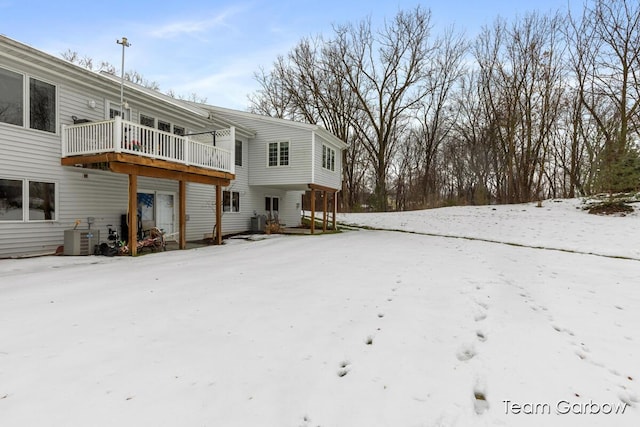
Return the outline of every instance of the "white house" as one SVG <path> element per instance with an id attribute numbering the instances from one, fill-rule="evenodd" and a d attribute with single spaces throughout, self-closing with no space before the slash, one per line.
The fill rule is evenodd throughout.
<path id="1" fill-rule="evenodd" d="M 309 189 L 333 195 L 341 188 L 342 152 L 346 145 L 321 127 L 272 118 L 211 106 L 183 102 L 108 75 L 92 72 L 0 35 L 0 219 L 0 258 L 5 257 L 53 253 L 73 235 L 80 234 L 83 243 L 91 244 L 106 240 L 108 224 L 117 226 L 128 241 L 134 241 L 139 225 L 156 225 L 178 241 L 182 249 L 189 240 L 199 240 L 214 233 L 219 243 L 222 235 L 247 231 L 261 225 L 260 216 L 277 217 L 281 224 L 292 227 L 300 224 L 301 195 Z"/>

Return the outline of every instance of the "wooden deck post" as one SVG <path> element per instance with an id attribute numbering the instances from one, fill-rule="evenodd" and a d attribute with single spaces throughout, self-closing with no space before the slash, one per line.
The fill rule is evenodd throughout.
<path id="1" fill-rule="evenodd" d="M 327 191 L 323 191 L 323 232 L 326 232 L 327 230 L 328 211 L 327 207 L 328 203 L 327 196 Z"/>
<path id="2" fill-rule="evenodd" d="M 338 201 L 337 196 L 337 192 L 333 192 L 333 223 L 332 221 L 333 230 L 336 231 L 337 229 L 337 222 L 336 218 L 337 212 L 337 203 Z"/>
<path id="3" fill-rule="evenodd" d="M 215 185 L 216 191 L 216 228 L 215 245 L 222 245 L 222 189 L 220 185 Z"/>
<path id="4" fill-rule="evenodd" d="M 137 227 L 138 229 L 137 220 L 137 175 L 133 174 L 129 174 L 129 192 L 128 209 L 129 227 L 127 239 L 131 256 L 137 256 Z"/>
<path id="5" fill-rule="evenodd" d="M 315 230 L 315 190 L 311 189 L 310 199 L 311 217 L 311 234 L 314 234 Z"/>
<path id="6" fill-rule="evenodd" d="M 186 249 L 186 182 L 180 179 L 179 184 L 179 245 L 179 249 Z"/>

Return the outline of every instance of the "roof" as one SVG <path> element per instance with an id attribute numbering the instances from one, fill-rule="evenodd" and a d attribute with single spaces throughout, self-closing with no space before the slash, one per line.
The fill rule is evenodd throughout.
<path id="1" fill-rule="evenodd" d="M 255 133 L 245 127 L 236 124 L 217 116 L 212 115 L 210 110 L 193 103 L 177 99 L 126 80 L 122 82 L 120 77 L 104 72 L 97 72 L 83 68 L 64 59 L 59 58 L 0 34 L 0 56 L 6 54 L 17 60 L 34 67 L 59 74 L 65 78 L 81 84 L 90 85 L 94 88 L 111 91 L 119 89 L 121 82 L 126 88 L 130 97 L 132 92 L 140 96 L 153 100 L 166 108 L 168 106 L 181 110 L 185 113 L 212 121 L 221 127 L 235 127 L 237 132 L 244 136 L 253 137 Z"/>
<path id="2" fill-rule="evenodd" d="M 311 124 L 285 119 L 278 118 L 242 111 L 230 109 L 222 107 L 208 105 L 202 104 L 198 104 L 214 113 L 226 116 L 234 116 L 243 117 L 248 119 L 269 122 L 276 125 L 293 127 L 299 129 L 309 130 L 318 134 L 335 145 L 342 149 L 346 149 L 347 144 L 320 125 Z"/>

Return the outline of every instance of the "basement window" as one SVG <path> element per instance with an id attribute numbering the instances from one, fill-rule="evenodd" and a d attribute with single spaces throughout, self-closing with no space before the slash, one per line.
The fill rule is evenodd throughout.
<path id="1" fill-rule="evenodd" d="M 32 180 L 6 179 L 0 179 L 0 221 L 47 221 L 51 221 L 56 220 L 56 184 L 51 182 L 47 182 Z"/>

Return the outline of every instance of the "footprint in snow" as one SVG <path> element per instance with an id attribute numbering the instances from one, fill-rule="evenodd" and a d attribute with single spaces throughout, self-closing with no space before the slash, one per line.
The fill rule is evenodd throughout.
<path id="1" fill-rule="evenodd" d="M 477 332 L 476 330 L 476 335 L 479 341 L 483 342 L 487 340 L 487 338 L 486 334 L 482 331 L 478 330 Z"/>
<path id="2" fill-rule="evenodd" d="M 486 313 L 482 312 L 483 313 L 478 313 L 474 316 L 474 320 L 477 322 L 481 321 L 486 319 L 487 315 Z"/>
<path id="3" fill-rule="evenodd" d="M 618 394 L 618 397 L 621 401 L 629 406 L 633 407 L 640 403 L 640 400 L 637 395 L 627 390 L 624 390 Z"/>
<path id="4" fill-rule="evenodd" d="M 461 361 L 465 361 L 469 360 L 475 356 L 476 352 L 472 344 L 463 344 L 458 350 L 456 354 L 457 359 Z"/>
<path id="5" fill-rule="evenodd" d="M 350 362 L 346 360 L 340 363 L 340 368 L 337 373 L 338 377 L 342 377 L 346 376 L 349 371 L 349 368 Z"/>
<path id="6" fill-rule="evenodd" d="M 477 414 L 480 415 L 486 411 L 489 407 L 489 403 L 487 399 L 486 385 L 479 379 L 477 379 L 473 389 L 474 403 L 474 409 Z"/>
<path id="7" fill-rule="evenodd" d="M 303 424 L 300 425 L 300 427 L 307 427 L 309 426 L 308 422 L 309 424 L 311 421 L 310 417 L 308 415 L 304 415 L 302 418 L 303 420 Z"/>
<path id="8" fill-rule="evenodd" d="M 480 301 L 476 301 L 476 304 L 485 310 L 487 310 L 489 308 L 488 304 L 485 303 Z"/>

